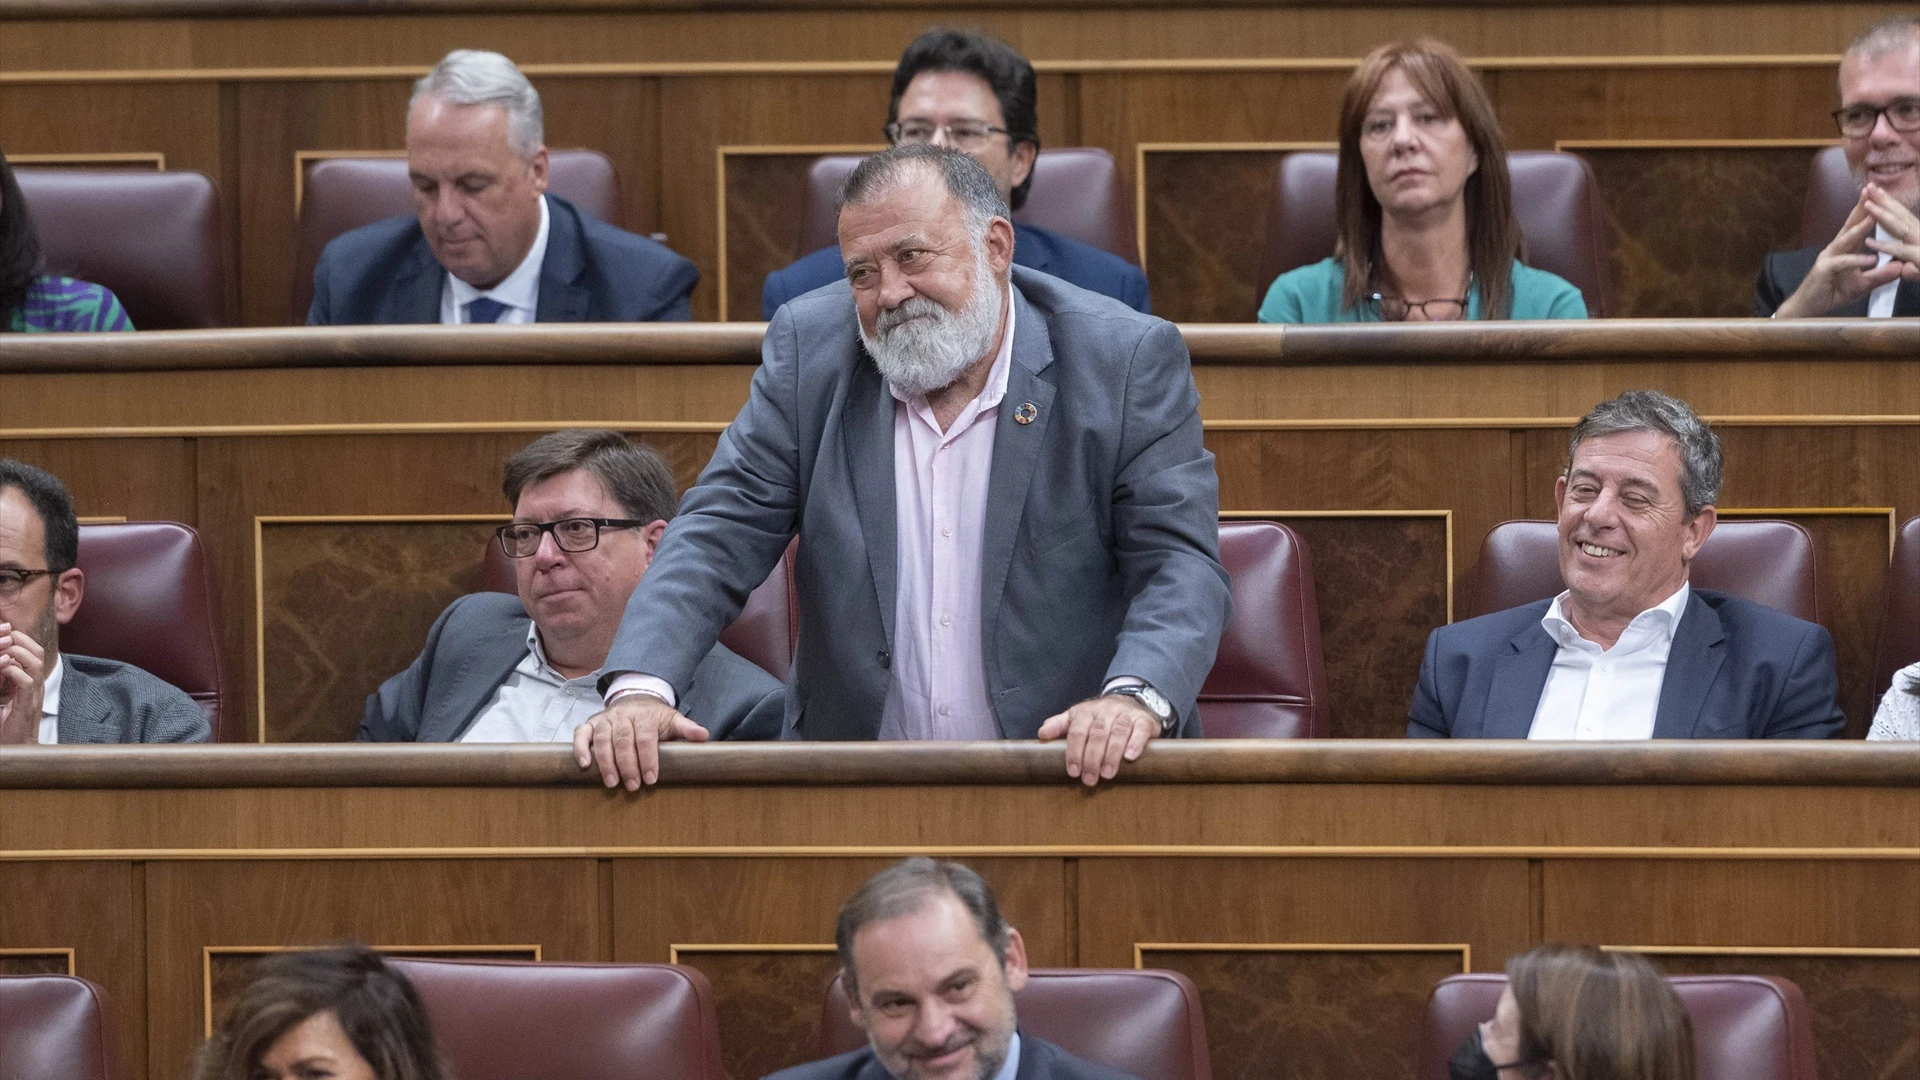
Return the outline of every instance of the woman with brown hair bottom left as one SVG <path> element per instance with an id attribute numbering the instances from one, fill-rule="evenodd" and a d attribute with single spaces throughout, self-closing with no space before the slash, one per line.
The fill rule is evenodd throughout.
<path id="1" fill-rule="evenodd" d="M 353 945 L 277 954 L 265 960 L 220 1027 L 196 1055 L 191 1080 L 448 1080 L 422 1002 L 409 980 L 370 948 Z"/>

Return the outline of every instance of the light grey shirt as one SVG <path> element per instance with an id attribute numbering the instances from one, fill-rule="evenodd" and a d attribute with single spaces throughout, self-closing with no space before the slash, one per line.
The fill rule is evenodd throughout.
<path id="1" fill-rule="evenodd" d="M 571 742 L 575 729 L 604 707 L 596 686 L 601 673 L 597 671 L 569 680 L 547 662 L 535 625 L 528 623 L 528 653 L 501 684 L 490 701 L 459 740 L 464 743 L 534 743 Z"/>
<path id="2" fill-rule="evenodd" d="M 65 670 L 64 655 L 58 655 L 52 671 L 46 676 L 44 684 L 42 711 L 38 727 L 38 743 L 42 745 L 55 745 L 59 743 L 58 732 L 58 713 Z"/>

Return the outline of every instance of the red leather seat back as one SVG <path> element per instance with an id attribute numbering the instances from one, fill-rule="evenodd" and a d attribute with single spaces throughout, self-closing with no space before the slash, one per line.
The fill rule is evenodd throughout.
<path id="1" fill-rule="evenodd" d="M 1766 520 L 1719 521 L 1692 564 L 1689 577 L 1695 587 L 1718 591 L 1765 605 L 1807 621 L 1819 621 L 1813 540 L 1804 528 L 1791 522 Z M 1487 614 L 1553 597 L 1565 589 L 1558 569 L 1558 532 L 1552 521 L 1508 521 L 1491 530 L 1482 544 L 1473 614 Z"/>
<path id="2" fill-rule="evenodd" d="M 1148 1080 L 1212 1080 L 1205 1024 L 1196 988 L 1185 976 L 1173 971 L 1121 969 L 1032 969 L 1027 986 L 1015 995 L 1020 1030 L 1059 1046 L 1078 1057 Z M 848 1052 L 868 1044 L 864 1033 L 849 1016 L 849 1002 L 839 974 L 829 984 L 821 1016 L 821 1054 L 828 1057 Z"/>
<path id="3" fill-rule="evenodd" d="M 1204 734 L 1211 738 L 1277 738 L 1326 737 L 1330 729 L 1327 690 L 1310 556 L 1305 543 L 1287 526 L 1271 521 L 1223 521 L 1220 525 L 1220 557 L 1231 579 L 1232 613 L 1199 698 Z"/>
<path id="4" fill-rule="evenodd" d="M 720 634 L 720 642 L 784 682 L 791 667 L 799 630 L 799 619 L 793 578 L 796 541 L 790 543 L 782 559 L 767 580 L 751 592 L 739 616 Z M 483 587 L 490 591 L 518 594 L 513 566 L 496 541 L 487 543 L 482 566 Z"/>
<path id="5" fill-rule="evenodd" d="M 1909 519 L 1900 526 L 1895 541 L 1885 591 L 1886 596 L 1883 617 L 1874 664 L 1874 687 L 1876 698 L 1890 686 L 1895 675 L 1901 668 L 1920 660 L 1920 515 Z"/>
<path id="6" fill-rule="evenodd" d="M 188 693 L 206 711 L 216 740 L 237 740 L 241 733 L 223 731 L 223 669 L 221 649 L 212 614 L 216 608 L 201 542 L 193 528 L 172 521 L 80 525 L 78 565 L 85 575 L 85 591 L 78 613 L 60 630 L 60 646 L 64 652 L 105 658 L 132 664 Z"/>
<path id="7" fill-rule="evenodd" d="M 211 179 L 192 171 L 147 172 L 129 169 L 79 169 L 22 167 L 14 170 L 40 239 L 47 271 L 103 285 L 117 295 L 137 330 L 225 327 L 232 324 L 225 241 L 218 193 Z"/>
<path id="8" fill-rule="evenodd" d="M 1842 147 L 1835 146 L 1816 151 L 1811 160 L 1808 185 L 1804 204 L 1799 243 L 1801 247 L 1824 246 L 1836 236 L 1858 200 L 1861 187 L 1848 165 Z"/>
<path id="9" fill-rule="evenodd" d="M 1552 151 L 1511 151 L 1508 156 L 1515 213 L 1525 238 L 1524 264 L 1559 275 L 1581 290 L 1591 317 L 1605 317 L 1611 312 L 1612 292 L 1605 219 L 1591 167 L 1577 155 Z M 1268 234 L 1262 257 L 1258 295 L 1264 297 L 1267 287 L 1282 273 L 1332 256 L 1338 238 L 1335 212 L 1338 157 L 1333 151 L 1300 151 L 1282 157 L 1268 220 Z"/>
<path id="10" fill-rule="evenodd" d="M 291 314 L 295 324 L 304 323 L 310 306 L 315 265 L 327 243 L 348 231 L 383 219 L 417 213 L 405 158 L 332 158 L 316 162 L 307 170 L 300 202 L 295 247 Z M 619 226 L 623 222 L 617 177 L 610 159 L 596 150 L 574 149 L 549 152 L 549 192 L 572 203 L 598 219 Z"/>
<path id="11" fill-rule="evenodd" d="M 0 976 L 0 1076 L 12 1080 L 107 1080 L 109 1057 L 103 1019 L 103 995 L 98 987 L 83 979 L 62 975 Z"/>
<path id="12" fill-rule="evenodd" d="M 527 1080 L 536 1076 L 573 1080 L 635 1080 L 642 1077 L 672 1077 L 690 1080 L 724 1080 L 713 993 L 704 975 L 691 968 L 659 964 L 590 964 L 396 959 L 389 961 L 413 982 L 427 1010 L 443 1057 L 459 1080 Z"/>
<path id="13" fill-rule="evenodd" d="M 1694 1039 L 1698 1080 L 1817 1080 L 1810 1017 L 1800 988 L 1784 978 L 1739 975 L 1668 976 L 1690 1020 Z M 1503 974 L 1458 975 L 1442 980 L 1432 992 L 1419 1048 L 1415 1080 L 1447 1080 L 1449 1059 L 1476 1024 L 1491 1017 L 1507 981 Z"/>
<path id="14" fill-rule="evenodd" d="M 1063 148 L 1043 151 L 1037 156 L 1026 203 L 1012 215 L 1015 222 L 1043 228 L 1102 249 L 1137 265 L 1138 253 L 1130 200 L 1109 152 L 1098 148 Z M 836 155 L 818 158 L 810 172 L 796 257 L 837 243 L 837 219 L 841 189 L 862 156 Z"/>

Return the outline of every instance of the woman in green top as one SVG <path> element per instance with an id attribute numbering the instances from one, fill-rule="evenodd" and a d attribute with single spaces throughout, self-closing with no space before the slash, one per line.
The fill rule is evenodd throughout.
<path id="1" fill-rule="evenodd" d="M 1273 282 L 1258 313 L 1259 322 L 1320 323 L 1420 320 L 1586 318 L 1581 292 L 1561 277 L 1520 264 L 1522 235 L 1514 216 L 1503 135 L 1485 90 L 1449 45 L 1425 38 L 1382 46 L 1364 59 L 1348 82 L 1341 111 L 1336 213 L 1339 238 L 1334 257 L 1283 274 Z"/>

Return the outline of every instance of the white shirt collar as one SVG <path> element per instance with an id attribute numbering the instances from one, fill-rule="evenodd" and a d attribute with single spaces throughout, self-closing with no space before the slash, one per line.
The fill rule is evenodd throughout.
<path id="1" fill-rule="evenodd" d="M 1015 329 L 1015 304 L 1010 279 L 1005 294 L 1006 321 L 998 349 L 985 386 L 970 406 L 974 414 L 997 406 L 1005 396 L 1010 380 L 1010 361 Z M 926 395 L 912 395 L 901 392 L 888 383 L 889 390 L 897 400 L 910 404 L 924 404 Z M 952 428 L 957 429 L 962 426 L 957 419 Z M 968 415 L 964 409 L 961 416 Z"/>
<path id="2" fill-rule="evenodd" d="M 524 259 L 508 276 L 492 289 L 480 290 L 449 272 L 447 280 L 455 310 L 459 313 L 459 322 L 467 323 L 466 305 L 481 297 L 491 298 L 510 308 L 532 314 L 537 310 L 539 283 L 550 236 L 550 212 L 545 194 L 539 197 L 540 223 L 533 243 Z"/>
<path id="3" fill-rule="evenodd" d="M 1020 1057 L 1021 1039 L 1017 1029 L 1012 1035 L 1009 1042 L 1005 1062 L 992 1080 L 1013 1080 L 1017 1077 Z"/>
<path id="4" fill-rule="evenodd" d="M 1690 595 L 1690 582 L 1684 581 L 1679 589 L 1661 603 L 1636 615 L 1615 643 L 1614 649 L 1631 652 L 1657 644 L 1663 647 L 1670 645 Z M 1563 603 L 1571 593 L 1564 591 L 1553 600 L 1541 621 L 1543 628 L 1561 647 L 1584 647 L 1597 652 L 1599 645 L 1582 637 L 1564 614 Z"/>
<path id="5" fill-rule="evenodd" d="M 45 677 L 43 688 L 43 700 L 37 738 L 41 745 L 52 745 L 58 743 L 58 714 L 62 687 L 64 682 L 64 654 L 59 654 L 52 671 Z"/>

